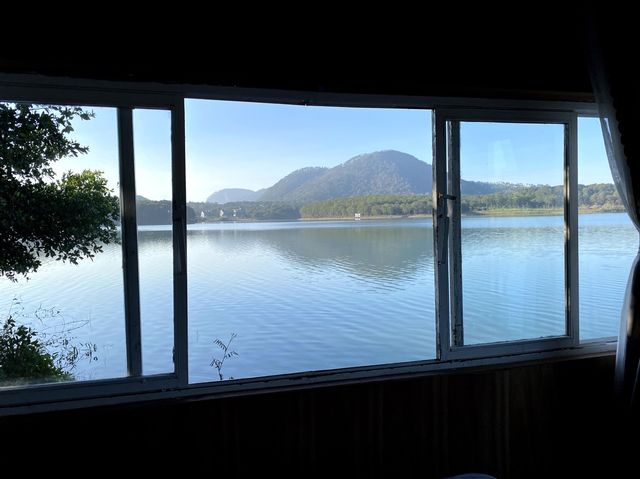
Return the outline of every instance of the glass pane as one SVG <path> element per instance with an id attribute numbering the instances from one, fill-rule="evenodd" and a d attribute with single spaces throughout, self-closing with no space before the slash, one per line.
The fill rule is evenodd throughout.
<path id="1" fill-rule="evenodd" d="M 116 110 L 108 108 L 87 108 L 79 109 L 39 105 L 0 103 L 0 135 L 4 138 L 0 147 L 0 205 L 2 268 L 0 281 L 0 386 L 120 377 L 126 375 L 126 354 L 121 246 L 119 242 L 119 178 Z"/>
<path id="2" fill-rule="evenodd" d="M 425 111 L 308 107 L 234 102 L 190 100 L 186 102 L 187 196 L 191 223 L 188 227 L 189 365 L 191 383 L 425 359 L 435 357 L 434 292 L 431 205 L 431 165 L 430 113 Z"/>
<path id="3" fill-rule="evenodd" d="M 473 344 L 534 338 L 565 334 L 563 181 L 564 169 L 564 129 L 563 125 L 462 122 L 460 126 L 461 134 L 460 160 L 462 211 L 461 232 L 464 344 Z"/>
<path id="4" fill-rule="evenodd" d="M 171 128 L 171 115 L 169 111 L 136 109 L 133 116 L 134 128 L 137 221 L 138 225 L 138 252 L 140 291 L 141 330 L 143 365 L 143 374 L 169 373 L 174 371 L 172 352 L 174 344 L 173 315 L 173 270 L 172 225 Z"/>
<path id="5" fill-rule="evenodd" d="M 613 182 L 605 150 L 599 119 L 595 118 L 580 118 L 578 122 L 578 177 L 580 198 L 579 207 L 580 334 L 581 339 L 585 340 L 618 335 L 623 300 L 631 265 L 638 249 L 638 234 L 625 211 Z"/>

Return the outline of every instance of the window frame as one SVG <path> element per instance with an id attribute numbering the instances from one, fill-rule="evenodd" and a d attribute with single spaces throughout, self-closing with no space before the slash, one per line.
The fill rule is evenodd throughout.
<path id="1" fill-rule="evenodd" d="M 434 251 L 438 261 L 435 269 L 436 295 L 439 299 L 436 314 L 438 329 L 437 344 L 441 359 L 464 359 L 505 355 L 579 346 L 579 335 L 578 218 L 577 149 L 577 113 L 569 111 L 473 109 L 465 108 L 433 109 L 434 136 L 443 138 L 439 143 L 434 140 L 433 161 L 433 175 L 435 179 L 433 191 L 433 203 L 436 207 L 433 228 L 438 230 L 434 237 Z M 462 332 L 464 324 L 462 304 L 461 241 L 460 219 L 460 136 L 459 131 L 461 122 L 524 124 L 545 124 L 562 125 L 564 129 L 564 234 L 565 335 L 464 345 Z"/>
<path id="2" fill-rule="evenodd" d="M 131 114 L 134 108 L 171 110 L 172 180 L 174 345 L 174 373 L 143 376 L 138 354 L 128 353 L 128 368 L 134 375 L 122 378 L 38 385 L 0 390 L 0 415 L 160 399 L 209 395 L 247 394 L 267 390 L 301 388 L 431 374 L 462 368 L 534 361 L 550 357 L 557 358 L 609 354 L 615 351 L 615 341 L 608 337 L 579 344 L 578 320 L 573 322 L 569 338 L 516 341 L 503 344 L 465 346 L 461 349 L 448 347 L 449 330 L 448 264 L 439 265 L 440 254 L 446 253 L 449 241 L 444 230 L 443 201 L 438 199 L 438 192 L 446 192 L 446 138 L 443 134 L 447 116 L 474 118 L 484 117 L 491 111 L 491 122 L 497 117 L 521 118 L 524 111 L 533 118 L 563 118 L 572 129 L 574 139 L 568 146 L 572 160 L 566 170 L 571 195 L 577 187 L 576 117 L 596 115 L 595 103 L 586 101 L 554 101 L 345 94 L 222 87 L 86 80 L 0 73 L 0 101 L 22 101 L 50 104 L 117 108 L 121 168 L 122 188 L 122 198 L 135 198 Z M 188 384 L 188 339 L 186 221 L 185 126 L 184 104 L 186 99 L 201 99 L 344 107 L 396 108 L 432 110 L 433 173 L 434 235 L 436 322 L 436 359 L 297 373 L 219 382 Z M 137 247 L 126 253 L 124 248 L 133 243 L 123 241 L 124 274 L 130 278 L 124 292 L 134 304 L 138 297 L 137 282 Z M 140 348 L 140 315 L 127 310 L 127 349 Z M 577 238 L 573 234 L 568 253 L 574 262 L 569 274 L 577 275 Z M 135 227 L 135 203 L 123 207 L 123 220 Z M 569 200 L 573 217 L 569 230 L 577 232 L 577 203 Z M 577 299 L 577 277 L 570 294 Z M 577 316 L 577 301 L 571 313 Z"/>
<path id="3" fill-rule="evenodd" d="M 120 378 L 10 387 L 0 391 L 0 408 L 8 405 L 58 401 L 84 397 L 88 398 L 183 387 L 188 383 L 186 272 L 186 198 L 184 166 L 184 100 L 182 96 L 171 93 L 141 92 L 136 93 L 88 88 L 82 89 L 58 85 L 51 87 L 24 85 L 3 85 L 0 76 L 0 101 L 37 103 L 59 105 L 115 108 L 117 113 L 118 150 L 120 188 L 123 276 L 123 291 L 126 341 L 127 369 L 128 376 Z M 141 323 L 140 315 L 136 210 L 135 201 L 135 170 L 133 140 L 133 110 L 138 108 L 170 111 L 171 117 L 173 272 L 174 372 L 144 376 L 142 366 Z"/>

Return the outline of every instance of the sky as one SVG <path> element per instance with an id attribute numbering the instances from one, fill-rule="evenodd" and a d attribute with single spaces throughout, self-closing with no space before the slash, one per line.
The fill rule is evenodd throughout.
<path id="1" fill-rule="evenodd" d="M 185 104 L 187 201 L 203 201 L 212 193 L 224 188 L 245 188 L 255 190 L 268 187 L 296 169 L 309 166 L 336 166 L 359 154 L 389 149 L 406 152 L 428 163 L 432 162 L 431 137 L 431 112 L 423 110 L 322 107 L 205 100 L 187 100 Z M 462 123 L 461 128 L 461 177 L 466 180 L 556 185 L 562 183 L 563 134 L 560 125 Z M 171 199 L 170 116 L 166 110 L 134 110 L 134 136 L 136 167 L 136 193 L 154 200 Z M 118 189 L 118 156 L 116 110 L 108 108 L 94 108 L 95 118 L 88 121 L 75 121 L 72 137 L 90 149 L 87 155 L 61 160 L 53 165 L 57 172 L 89 168 L 103 171 L 113 189 Z M 580 118 L 579 123 L 579 183 L 612 183 L 598 119 Z"/>

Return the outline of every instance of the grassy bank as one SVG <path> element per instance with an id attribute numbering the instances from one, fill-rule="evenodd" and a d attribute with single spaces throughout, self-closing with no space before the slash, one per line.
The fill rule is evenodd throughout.
<path id="1" fill-rule="evenodd" d="M 562 208 L 501 208 L 499 209 L 492 209 L 473 211 L 465 213 L 464 216 L 544 216 L 563 215 L 564 211 Z M 625 212 L 623 209 L 613 208 L 598 208 L 580 207 L 578 210 L 579 214 L 615 213 Z"/>
<path id="2" fill-rule="evenodd" d="M 431 218 L 431 214 L 420 214 L 416 215 L 384 215 L 364 216 L 359 219 L 363 221 L 378 220 L 389 220 L 412 219 L 418 219 Z M 327 217 L 299 218 L 299 221 L 306 221 L 310 222 L 315 221 L 356 221 L 353 216 L 342 216 L 340 217 Z"/>
<path id="3" fill-rule="evenodd" d="M 501 208 L 467 212 L 462 216 L 472 217 L 470 216 L 505 217 L 530 216 L 559 216 L 563 215 L 563 209 L 559 208 Z M 420 219 L 431 218 L 431 214 L 418 214 L 416 215 L 381 215 L 361 217 L 361 220 L 381 220 L 404 219 Z M 328 217 L 310 218 L 300 218 L 299 221 L 354 221 L 353 216 L 334 216 L 336 217 L 326 216 Z M 586 208 L 579 208 L 579 214 L 616 213 L 625 212 L 621 209 L 604 209 Z"/>
<path id="4" fill-rule="evenodd" d="M 489 216 L 493 217 L 504 216 L 538 216 L 563 215 L 563 209 L 557 208 L 502 208 L 500 209 L 491 209 L 465 212 L 462 216 Z"/>

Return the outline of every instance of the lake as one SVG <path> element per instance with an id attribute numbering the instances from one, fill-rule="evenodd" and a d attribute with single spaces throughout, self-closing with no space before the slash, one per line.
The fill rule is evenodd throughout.
<path id="1" fill-rule="evenodd" d="M 222 354 L 215 341 L 227 342 L 235 334 L 229 348 L 238 352 L 219 368 L 225 379 L 428 359 L 435 356 L 433 249 L 431 219 L 404 220 L 198 224 L 188 227 L 189 363 L 191 382 L 218 380 L 218 370 L 210 364 Z M 560 216 L 531 216 L 523 217 L 470 217 L 462 219 L 463 299 L 466 344 L 563 334 L 564 329 L 563 224 Z M 84 261 L 76 266 L 48 260 L 30 280 L 12 283 L 3 278 L 0 282 L 0 310 L 4 319 L 9 311 L 21 321 L 47 333 L 66 330 L 78 345 L 89 340 L 97 346 L 97 362 L 81 362 L 74 373 L 79 380 L 118 377 L 126 374 L 124 315 L 120 246 L 110 245 L 92 261 Z M 638 248 L 638 235 L 625 214 L 592 214 L 579 216 L 581 338 L 586 339 L 617 335 L 621 304 L 630 266 Z M 141 304 L 144 372 L 150 374 L 172 371 L 172 259 L 170 227 L 140 227 L 139 242 Z"/>

